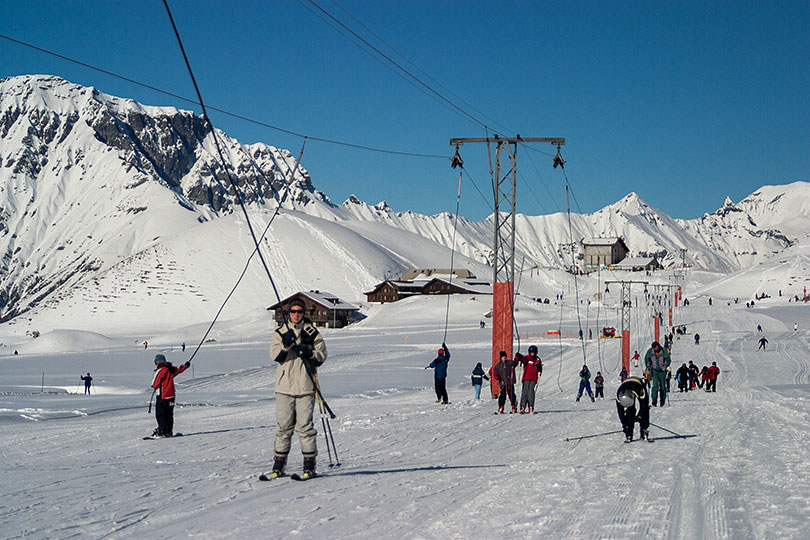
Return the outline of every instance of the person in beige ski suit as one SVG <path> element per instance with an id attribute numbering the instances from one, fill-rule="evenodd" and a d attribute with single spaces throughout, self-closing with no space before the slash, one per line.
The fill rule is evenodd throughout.
<path id="1" fill-rule="evenodd" d="M 314 474 L 317 451 L 316 438 L 317 432 L 313 423 L 313 413 L 316 396 L 316 390 L 312 380 L 317 381 L 316 369 L 324 363 L 327 356 L 326 346 L 322 337 L 311 321 L 304 316 L 304 303 L 296 298 L 287 306 L 290 322 L 281 324 L 272 334 L 270 350 L 270 358 L 278 363 L 275 387 L 277 426 L 274 447 L 274 458 L 273 475 L 282 476 L 290 449 L 293 431 L 297 431 L 304 460 L 304 473 Z"/>

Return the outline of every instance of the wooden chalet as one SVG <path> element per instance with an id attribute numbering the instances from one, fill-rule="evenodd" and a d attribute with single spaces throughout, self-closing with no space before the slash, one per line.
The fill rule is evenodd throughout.
<path id="1" fill-rule="evenodd" d="M 454 294 L 492 294 L 492 288 L 490 283 L 476 278 L 472 273 L 465 269 L 452 271 L 448 270 L 424 269 L 412 269 L 405 273 L 399 281 L 387 280 L 377 284 L 371 291 L 365 293 L 369 302 L 376 302 L 383 303 L 394 302 L 410 296 L 419 295 Z M 406 280 L 407 277 L 422 279 L 416 279 Z M 428 275 L 433 278 L 427 279 Z"/>
<path id="2" fill-rule="evenodd" d="M 359 307 L 342 300 L 338 297 L 325 291 L 313 290 L 306 292 L 298 292 L 267 308 L 269 310 L 274 310 L 274 318 L 277 325 L 283 324 L 284 316 L 282 309 L 286 312 L 291 301 L 298 299 L 303 302 L 305 311 L 304 316 L 312 321 L 316 326 L 332 328 L 341 328 L 357 320 L 356 313 Z"/>
<path id="3" fill-rule="evenodd" d="M 640 271 L 650 271 L 663 269 L 663 267 L 655 257 L 628 257 L 613 265 L 609 265 L 609 268 L 613 270 Z"/>

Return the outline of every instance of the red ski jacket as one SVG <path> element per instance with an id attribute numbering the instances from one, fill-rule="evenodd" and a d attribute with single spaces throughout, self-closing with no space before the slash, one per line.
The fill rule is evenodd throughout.
<path id="1" fill-rule="evenodd" d="M 151 387 L 158 390 L 157 394 L 162 399 L 170 399 L 175 397 L 174 377 L 183 372 L 188 368 L 188 364 L 183 364 L 178 367 L 172 366 L 169 362 L 157 364 Z"/>
<path id="2" fill-rule="evenodd" d="M 536 356 L 516 354 L 516 359 L 523 367 L 522 381 L 532 381 L 537 382 L 539 377 L 542 373 L 542 362 L 540 358 Z"/>
<path id="3" fill-rule="evenodd" d="M 719 375 L 720 370 L 717 366 L 713 365 L 708 368 L 708 376 L 709 380 L 716 380 L 718 375 Z"/>

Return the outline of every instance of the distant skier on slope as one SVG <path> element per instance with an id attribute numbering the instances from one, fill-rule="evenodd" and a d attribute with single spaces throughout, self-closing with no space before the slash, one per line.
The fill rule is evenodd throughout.
<path id="1" fill-rule="evenodd" d="M 768 342 L 768 341 L 764 336 L 757 342 L 759 342 L 759 346 L 757 350 L 766 350 L 766 345 Z"/>
<path id="2" fill-rule="evenodd" d="M 694 341 L 695 345 L 699 345 L 700 341 L 700 337 L 699 333 L 696 332 L 694 336 Z"/>
<path id="3" fill-rule="evenodd" d="M 678 383 L 679 392 L 689 392 L 689 377 L 690 379 L 689 369 L 684 362 L 681 367 L 676 371 L 676 379 Z"/>
<path id="4" fill-rule="evenodd" d="M 472 385 L 475 390 L 475 398 L 476 400 L 480 399 L 480 395 L 483 381 L 485 378 L 488 382 L 491 378 L 485 373 L 482 367 L 482 363 L 478 362 L 471 374 L 471 379 Z"/>
<path id="5" fill-rule="evenodd" d="M 494 367 L 493 378 L 499 383 L 500 391 L 498 401 L 498 413 L 503 414 L 507 395 L 511 404 L 512 413 L 517 412 L 515 391 L 514 388 L 516 381 L 515 369 L 516 365 L 514 361 L 510 359 L 505 351 L 500 351 L 499 356 L 499 363 Z"/>
<path id="6" fill-rule="evenodd" d="M 580 380 L 580 384 L 576 399 L 577 402 L 579 402 L 584 390 L 585 392 L 586 390 L 592 402 L 596 400 L 595 399 L 591 387 L 590 383 L 590 379 L 591 375 L 587 365 L 583 365 L 583 368 L 579 371 Z"/>
<path id="7" fill-rule="evenodd" d="M 658 402 L 657 399 L 660 393 L 660 406 L 664 406 L 666 398 L 666 369 L 670 366 L 671 362 L 670 354 L 655 340 L 645 355 L 645 365 L 648 371 L 651 375 L 652 383 L 652 388 L 651 392 L 652 398 L 652 406 L 656 406 Z"/>
<path id="8" fill-rule="evenodd" d="M 618 387 L 616 400 L 618 413 L 627 442 L 632 442 L 635 422 L 639 421 L 640 439 L 648 439 L 649 433 L 649 417 L 650 413 L 649 396 L 645 383 L 639 377 L 630 376 Z"/>
<path id="9" fill-rule="evenodd" d="M 596 377 L 594 378 L 595 392 L 595 398 L 604 399 L 604 378 L 601 373 L 601 371 L 597 371 Z"/>
<path id="10" fill-rule="evenodd" d="M 526 408 L 531 415 L 534 411 L 535 393 L 538 380 L 542 373 L 542 360 L 537 356 L 538 350 L 537 345 L 531 345 L 528 349 L 528 355 L 524 355 L 516 354 L 516 360 L 523 366 L 522 385 L 522 392 L 520 402 L 520 414 L 526 413 Z"/>
<path id="11" fill-rule="evenodd" d="M 83 382 L 84 380 L 85 394 L 91 394 L 91 385 L 93 378 L 91 377 L 89 371 L 86 376 L 81 376 L 80 374 L 80 378 Z"/>
<path id="12" fill-rule="evenodd" d="M 707 371 L 708 375 L 708 379 L 705 387 L 706 392 L 716 392 L 716 386 L 717 378 L 721 370 L 717 367 L 716 362 L 712 362 L 712 366 L 708 367 Z"/>
<path id="13" fill-rule="evenodd" d="M 446 384 L 448 365 L 450 357 L 450 352 L 445 343 L 442 343 L 442 347 L 438 349 L 437 357 L 424 369 L 434 368 L 434 386 L 437 399 L 436 404 L 448 404 L 449 400 L 446 388 Z"/>

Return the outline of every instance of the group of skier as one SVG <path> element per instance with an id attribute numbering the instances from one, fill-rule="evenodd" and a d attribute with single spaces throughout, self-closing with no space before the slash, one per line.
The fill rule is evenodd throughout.
<path id="1" fill-rule="evenodd" d="M 679 392 L 688 392 L 689 390 L 704 389 L 708 392 L 712 392 L 716 391 L 716 381 L 720 371 L 715 362 L 710 366 L 703 366 L 701 370 L 690 360 L 688 365 L 684 363 L 676 372 L 675 378 L 678 383 Z"/>

